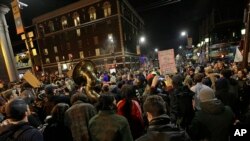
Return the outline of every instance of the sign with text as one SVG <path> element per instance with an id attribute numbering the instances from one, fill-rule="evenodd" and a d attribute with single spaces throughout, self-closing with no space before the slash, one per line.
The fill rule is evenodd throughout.
<path id="1" fill-rule="evenodd" d="M 20 10 L 18 0 L 13 0 L 15 1 L 11 2 L 12 10 L 13 14 L 16 27 L 17 34 L 20 34 L 24 32 L 24 27 L 22 22 Z"/>
<path id="2" fill-rule="evenodd" d="M 170 50 L 158 51 L 158 56 L 160 69 L 162 74 L 172 74 L 177 72 L 175 61 L 174 54 L 174 49 L 168 49 Z"/>

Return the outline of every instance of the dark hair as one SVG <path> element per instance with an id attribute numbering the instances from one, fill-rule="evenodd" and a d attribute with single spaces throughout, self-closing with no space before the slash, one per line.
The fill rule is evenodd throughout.
<path id="1" fill-rule="evenodd" d="M 151 95 L 147 97 L 144 103 L 143 107 L 145 112 L 147 112 L 151 113 L 153 117 L 156 117 L 161 115 L 165 113 L 166 113 L 166 109 L 165 102 L 161 96 L 157 95 Z"/>
<path id="2" fill-rule="evenodd" d="M 132 85 L 124 84 L 121 89 L 121 93 L 123 98 L 125 99 L 125 103 L 124 107 L 121 108 L 123 109 L 121 109 L 125 115 L 124 116 L 129 120 L 132 108 L 131 109 L 132 103 L 132 98 L 136 97 L 136 92 L 133 86 Z"/>
<path id="3" fill-rule="evenodd" d="M 28 90 L 24 90 L 20 95 L 21 98 L 29 105 L 33 104 L 35 100 L 35 96 L 32 91 Z"/>
<path id="4" fill-rule="evenodd" d="M 7 117 L 8 117 L 15 121 L 19 121 L 23 119 L 25 116 L 25 112 L 27 112 L 27 107 L 28 107 L 26 103 L 23 99 L 19 98 L 15 99 L 14 99 L 10 101 L 7 105 L 6 110 Z"/>
<path id="5" fill-rule="evenodd" d="M 204 75 L 202 73 L 198 73 L 194 75 L 194 80 L 196 83 L 201 82 L 202 82 Z"/>
<path id="6" fill-rule="evenodd" d="M 89 101 L 88 97 L 84 94 L 80 94 L 80 92 L 77 92 L 73 95 L 72 96 L 70 100 L 71 105 L 72 104 L 76 102 L 77 101 L 88 102 Z"/>
<path id="7" fill-rule="evenodd" d="M 52 118 L 53 121 L 59 123 L 59 124 L 63 124 L 64 122 L 64 116 L 66 111 L 69 107 L 69 105 L 65 103 L 58 103 L 58 104 L 54 106 L 51 112 Z"/>
<path id="8" fill-rule="evenodd" d="M 226 79 L 230 79 L 230 78 L 232 75 L 232 71 L 229 69 L 225 69 L 221 71 L 221 73 Z"/>
<path id="9" fill-rule="evenodd" d="M 99 100 L 96 107 L 97 111 L 104 110 L 116 110 L 116 105 L 113 103 L 115 99 L 113 95 L 111 94 L 101 94 L 99 98 Z"/>

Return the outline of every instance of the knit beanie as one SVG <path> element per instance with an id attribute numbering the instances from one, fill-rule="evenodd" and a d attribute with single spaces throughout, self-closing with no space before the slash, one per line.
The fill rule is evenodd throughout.
<path id="1" fill-rule="evenodd" d="M 210 101 L 215 99 L 215 97 L 214 90 L 208 87 L 205 87 L 204 89 L 203 87 L 199 93 L 198 97 L 199 97 L 200 102 L 205 102 Z"/>

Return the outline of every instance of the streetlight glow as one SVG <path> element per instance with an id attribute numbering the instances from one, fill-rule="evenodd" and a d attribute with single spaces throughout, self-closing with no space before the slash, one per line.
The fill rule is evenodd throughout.
<path id="1" fill-rule="evenodd" d="M 158 48 L 155 48 L 154 51 L 157 52 L 158 52 Z"/>
<path id="2" fill-rule="evenodd" d="M 208 43 L 209 42 L 209 38 L 205 38 L 205 42 Z"/>
<path id="3" fill-rule="evenodd" d="M 182 31 L 181 34 L 181 36 L 186 36 L 187 35 L 186 31 Z"/>
<path id="4" fill-rule="evenodd" d="M 182 49 L 182 46 L 179 46 L 179 49 Z"/>
<path id="5" fill-rule="evenodd" d="M 140 43 L 144 43 L 146 39 L 145 38 L 144 36 L 141 36 L 139 40 Z"/>
<path id="6" fill-rule="evenodd" d="M 241 35 L 245 35 L 246 31 L 246 29 L 242 29 L 241 31 Z"/>

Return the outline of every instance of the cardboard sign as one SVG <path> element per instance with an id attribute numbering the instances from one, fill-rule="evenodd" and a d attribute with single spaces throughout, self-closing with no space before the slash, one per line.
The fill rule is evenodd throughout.
<path id="1" fill-rule="evenodd" d="M 158 51 L 158 56 L 160 68 L 162 74 L 173 74 L 177 72 L 177 71 L 174 55 L 174 49 L 168 49 L 170 50 Z"/>
<path id="2" fill-rule="evenodd" d="M 41 82 L 35 77 L 37 76 L 34 76 L 29 70 L 27 71 L 26 71 L 23 77 L 32 87 L 37 88 L 41 86 Z"/>

